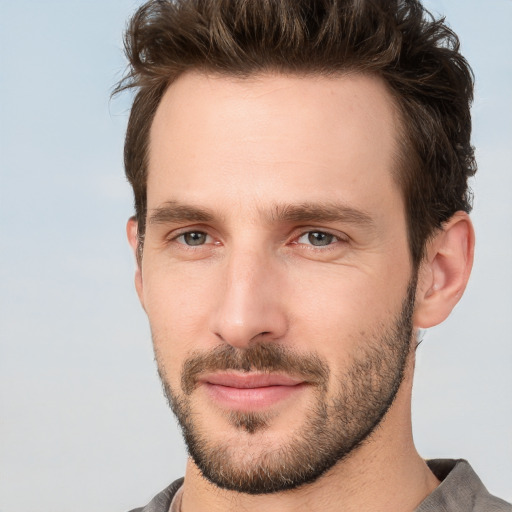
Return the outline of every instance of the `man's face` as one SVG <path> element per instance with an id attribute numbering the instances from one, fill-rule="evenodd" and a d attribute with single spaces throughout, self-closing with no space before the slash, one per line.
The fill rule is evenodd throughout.
<path id="1" fill-rule="evenodd" d="M 378 79 L 354 75 L 336 78 L 267 76 L 239 79 L 190 73 L 177 80 L 166 93 L 156 113 L 150 137 L 147 223 L 138 292 L 150 321 L 158 367 L 170 401 L 182 425 L 192 458 L 206 477 L 219 486 L 252 493 L 274 492 L 312 481 L 355 448 L 374 430 L 391 404 L 401 382 L 411 339 L 415 281 L 409 256 L 403 201 L 395 181 L 397 121 L 390 95 Z"/>

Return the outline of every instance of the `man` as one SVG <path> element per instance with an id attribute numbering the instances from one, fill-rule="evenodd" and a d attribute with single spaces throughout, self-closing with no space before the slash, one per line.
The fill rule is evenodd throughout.
<path id="1" fill-rule="evenodd" d="M 149 1 L 134 15 L 125 40 L 132 71 L 119 88 L 137 87 L 126 138 L 124 165 L 135 195 L 136 216 L 127 223 L 128 237 L 137 258 L 136 289 L 150 322 L 158 368 L 168 400 L 181 425 L 190 455 L 184 479 L 173 483 L 141 511 L 150 512 L 258 510 L 431 511 L 511 511 L 512 506 L 490 495 L 466 461 L 424 461 L 414 448 L 410 406 L 417 332 L 444 321 L 460 298 L 470 275 L 474 243 L 467 179 L 476 172 L 470 140 L 471 70 L 458 51 L 458 39 L 441 21 L 432 20 L 416 0 L 272 0 L 258 3 L 238 0 Z"/>

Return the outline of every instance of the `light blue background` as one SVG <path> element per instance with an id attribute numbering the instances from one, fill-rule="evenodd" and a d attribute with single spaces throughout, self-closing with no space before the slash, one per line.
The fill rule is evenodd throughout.
<path id="1" fill-rule="evenodd" d="M 122 175 L 122 142 L 130 100 L 129 93 L 109 103 L 109 92 L 124 68 L 120 36 L 126 21 L 139 2 L 127 0 L 16 0 L 0 0 L 0 317 L 0 512 L 122 512 L 147 502 L 151 496 L 184 472 L 185 453 L 178 430 L 162 395 L 153 360 L 149 331 L 132 286 L 134 263 L 125 241 L 124 224 L 131 211 L 131 192 Z M 462 40 L 462 49 L 476 72 L 477 84 L 474 114 L 474 137 L 480 169 L 474 184 L 475 198 L 474 220 L 478 239 L 474 275 L 464 298 L 447 323 L 429 332 L 419 350 L 414 400 L 415 438 L 424 457 L 467 457 L 491 491 L 512 501 L 512 229 L 512 57 L 512 0 L 431 0 L 426 5 L 445 15 Z"/>

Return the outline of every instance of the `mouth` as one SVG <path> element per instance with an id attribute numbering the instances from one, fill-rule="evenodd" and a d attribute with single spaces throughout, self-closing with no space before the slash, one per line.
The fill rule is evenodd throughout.
<path id="1" fill-rule="evenodd" d="M 237 373 L 232 372 L 228 373 L 218 373 L 206 374 L 199 379 L 199 383 L 205 390 L 210 399 L 218 405 L 229 410 L 248 411 L 255 411 L 265 409 L 294 396 L 303 391 L 308 384 L 304 380 L 281 374 Z"/>

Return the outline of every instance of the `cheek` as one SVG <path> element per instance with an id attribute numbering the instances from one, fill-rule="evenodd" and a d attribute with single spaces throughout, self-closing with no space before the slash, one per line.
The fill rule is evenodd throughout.
<path id="1" fill-rule="evenodd" d="M 303 271 L 291 280 L 293 284 L 288 297 L 287 302 L 291 318 L 290 324 L 291 328 L 290 337 L 295 342 L 300 341 L 303 350 L 313 350 L 317 352 L 335 365 L 337 361 L 344 366 L 344 361 L 359 345 L 363 344 L 390 323 L 401 309 L 407 286 L 405 275 L 402 281 L 385 279 L 381 273 L 364 272 L 360 269 L 344 267 L 335 268 L 331 266 L 315 273 Z"/>
<path id="2" fill-rule="evenodd" d="M 390 282 L 382 277 L 382 273 L 354 267 L 332 265 L 310 271 L 306 269 L 298 269 L 295 276 L 291 275 L 289 281 L 294 290 L 290 295 L 299 308 L 306 309 L 302 313 L 308 315 L 308 311 L 318 318 L 338 317 L 345 322 L 352 318 L 358 323 L 358 318 L 368 315 L 383 315 L 394 309 L 402 294 L 403 283 L 398 280 Z"/>
<path id="3" fill-rule="evenodd" d="M 159 258 L 155 263 L 148 261 L 143 273 L 143 292 L 145 308 L 148 314 L 150 322 L 159 328 L 165 327 L 179 331 L 190 329 L 197 326 L 197 316 L 206 313 L 211 292 L 216 287 L 215 273 L 194 263 L 180 264 L 167 263 Z"/>
<path id="4" fill-rule="evenodd" d="M 179 374 L 183 361 L 192 351 L 201 349 L 201 345 L 206 345 L 207 339 L 205 328 L 211 309 L 212 295 L 208 280 L 184 271 L 172 271 L 170 272 L 146 272 L 143 277 L 143 292 L 145 309 L 150 323 L 155 351 L 159 360 L 169 377 Z"/>

